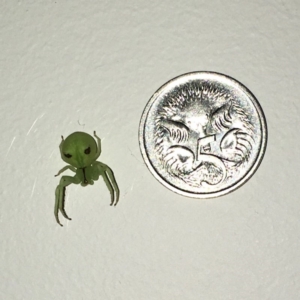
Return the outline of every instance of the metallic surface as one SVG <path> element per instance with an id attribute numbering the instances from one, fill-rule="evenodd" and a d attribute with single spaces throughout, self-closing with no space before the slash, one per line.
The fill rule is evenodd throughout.
<path id="1" fill-rule="evenodd" d="M 140 122 L 139 135 L 140 148 L 144 159 L 150 171 L 161 183 L 173 191 L 186 196 L 198 198 L 208 198 L 222 195 L 231 192 L 246 182 L 256 171 L 264 155 L 267 142 L 267 127 L 263 112 L 258 102 L 252 93 L 244 86 L 233 78 L 218 73 L 208 72 L 195 72 L 182 75 L 171 80 L 161 87 L 151 98 L 145 108 Z"/>

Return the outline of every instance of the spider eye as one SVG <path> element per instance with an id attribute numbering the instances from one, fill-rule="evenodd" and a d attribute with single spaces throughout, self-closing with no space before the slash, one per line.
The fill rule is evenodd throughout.
<path id="1" fill-rule="evenodd" d="M 64 156 L 68 158 L 71 158 L 72 156 L 72 155 L 67 153 L 66 155 L 64 152 Z"/>
<path id="2" fill-rule="evenodd" d="M 91 150 L 89 146 L 88 148 L 84 150 L 85 155 L 86 154 L 90 154 Z"/>

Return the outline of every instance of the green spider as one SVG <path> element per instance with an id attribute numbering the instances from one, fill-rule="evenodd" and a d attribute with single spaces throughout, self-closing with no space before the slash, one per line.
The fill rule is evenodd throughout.
<path id="1" fill-rule="evenodd" d="M 81 184 L 82 186 L 93 185 L 95 181 L 99 179 L 99 176 L 102 176 L 111 195 L 111 205 L 117 205 L 119 198 L 119 189 L 112 170 L 107 165 L 95 160 L 101 155 L 101 139 L 97 136 L 94 130 L 94 137 L 97 139 L 98 147 L 94 138 L 89 134 L 82 132 L 75 132 L 70 135 L 64 140 L 62 135 L 62 140 L 59 146 L 61 157 L 68 165 L 61 169 L 55 176 L 57 176 L 68 169 L 76 173 L 74 177 L 70 176 L 62 176 L 55 192 L 55 204 L 54 213 L 56 220 L 59 225 L 63 226 L 60 222 L 58 216 L 59 210 L 66 219 L 71 220 L 66 213 L 64 208 L 66 187 L 71 184 Z M 115 197 L 114 193 L 116 193 L 116 202 Z"/>

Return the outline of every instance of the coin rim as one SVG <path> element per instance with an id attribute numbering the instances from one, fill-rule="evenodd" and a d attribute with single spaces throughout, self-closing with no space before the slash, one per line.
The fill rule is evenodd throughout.
<path id="1" fill-rule="evenodd" d="M 170 80 L 161 86 L 151 97 L 144 108 L 139 125 L 139 140 L 140 150 L 144 160 L 148 168 L 154 177 L 163 185 L 172 191 L 178 194 L 193 198 L 204 199 L 219 197 L 232 192 L 246 183 L 254 174 L 256 172 L 262 161 L 266 151 L 268 135 L 267 124 L 264 113 L 260 104 L 252 92 L 244 85 L 233 77 L 221 73 L 209 71 L 197 71 L 193 72 L 189 72 L 178 76 Z M 166 86 L 183 77 L 197 74 L 206 75 L 211 75 L 219 77 L 224 77 L 232 81 L 242 89 L 242 91 L 249 95 L 250 99 L 257 110 L 262 129 L 261 128 L 262 133 L 261 144 L 259 148 L 259 152 L 256 160 L 247 173 L 239 180 L 230 186 L 219 191 L 207 193 L 197 193 L 184 191 L 166 181 L 154 168 L 147 154 L 144 138 L 144 129 L 146 120 L 151 107 L 158 97 L 159 94 L 163 91 Z"/>

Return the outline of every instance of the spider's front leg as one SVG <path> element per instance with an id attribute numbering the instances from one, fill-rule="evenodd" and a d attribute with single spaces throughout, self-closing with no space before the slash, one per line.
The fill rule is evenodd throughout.
<path id="1" fill-rule="evenodd" d="M 56 177 L 60 175 L 62 173 L 68 169 L 69 169 L 75 173 L 76 173 L 76 168 L 70 165 L 68 165 L 64 167 L 60 170 L 59 171 L 56 175 L 53 175 Z"/>
<path id="2" fill-rule="evenodd" d="M 58 216 L 59 210 L 63 216 L 68 219 L 71 220 L 66 213 L 65 210 L 64 206 L 65 202 L 65 191 L 67 186 L 73 183 L 78 184 L 82 181 L 75 175 L 74 177 L 68 176 L 62 176 L 59 184 L 56 189 L 55 194 L 55 202 L 54 213 L 56 220 L 59 225 L 63 226 L 60 222 Z"/>
<path id="3" fill-rule="evenodd" d="M 94 132 L 94 137 L 96 138 L 97 142 L 97 151 L 95 156 L 95 160 L 100 156 L 101 152 L 101 140 L 97 135 L 95 130 Z"/>

